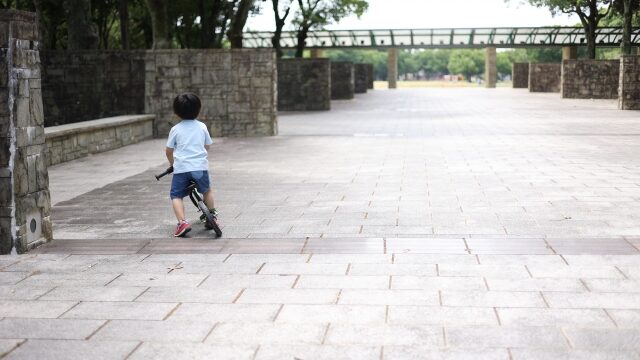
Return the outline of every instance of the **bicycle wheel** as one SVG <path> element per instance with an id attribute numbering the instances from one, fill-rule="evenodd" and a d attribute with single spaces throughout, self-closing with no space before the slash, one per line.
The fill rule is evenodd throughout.
<path id="1" fill-rule="evenodd" d="M 198 207 L 200 210 L 205 216 L 206 221 L 205 222 L 205 226 L 207 229 L 214 230 L 216 237 L 220 237 L 222 236 L 222 232 L 218 225 L 213 216 L 203 201 L 199 201 L 198 203 Z"/>

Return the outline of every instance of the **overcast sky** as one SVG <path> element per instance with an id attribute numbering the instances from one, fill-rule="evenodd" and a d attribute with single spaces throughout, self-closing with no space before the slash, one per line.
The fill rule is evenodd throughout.
<path id="1" fill-rule="evenodd" d="M 354 16 L 342 20 L 339 24 L 328 26 L 329 29 L 385 29 L 471 27 L 522 27 L 557 25 L 572 26 L 580 22 L 577 17 L 557 16 L 553 18 L 548 9 L 534 7 L 520 0 L 511 0 L 507 2 L 503 0 L 369 0 L 369 10 L 359 19 Z M 274 27 L 273 13 L 270 0 L 263 2 L 262 14 L 249 19 L 246 29 L 272 31 Z"/>

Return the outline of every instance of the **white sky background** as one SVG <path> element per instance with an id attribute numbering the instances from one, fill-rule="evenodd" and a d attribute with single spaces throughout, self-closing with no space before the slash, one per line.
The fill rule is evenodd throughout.
<path id="1" fill-rule="evenodd" d="M 507 3 L 503 0 L 369 0 L 369 9 L 359 20 L 355 15 L 344 19 L 338 24 L 330 25 L 326 29 L 397 29 L 491 27 L 532 27 L 556 25 L 573 26 L 579 23 L 577 16 L 568 17 L 564 14 L 553 17 L 547 8 L 536 8 L 520 0 L 511 0 Z M 256 31 L 273 31 L 275 26 L 271 1 L 267 0 L 262 3 L 262 13 L 249 19 L 246 29 Z M 291 29 L 290 19 L 294 9 L 289 16 L 285 29 Z"/>

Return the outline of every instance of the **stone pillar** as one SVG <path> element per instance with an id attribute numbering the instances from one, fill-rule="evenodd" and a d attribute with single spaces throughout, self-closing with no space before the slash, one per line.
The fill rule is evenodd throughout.
<path id="1" fill-rule="evenodd" d="M 622 110 L 640 110 L 640 56 L 636 55 L 621 55 L 620 62 L 620 67 L 618 96 L 618 108 Z"/>
<path id="2" fill-rule="evenodd" d="M 323 58 L 324 56 L 324 50 L 320 48 L 314 48 L 310 49 L 310 57 L 313 58 Z"/>
<path id="3" fill-rule="evenodd" d="M 578 55 L 578 48 L 575 46 L 567 46 L 562 48 L 562 60 L 572 60 L 577 59 Z"/>
<path id="4" fill-rule="evenodd" d="M 14 249 L 20 254 L 52 239 L 50 212 L 50 197 L 48 189 L 48 175 L 45 158 L 45 141 L 41 86 L 38 33 L 36 15 L 32 13 L 12 10 L 0 10 L 0 253 L 11 253 Z"/>
<path id="5" fill-rule="evenodd" d="M 529 63 L 512 63 L 512 88 L 528 88 L 529 82 Z"/>
<path id="6" fill-rule="evenodd" d="M 367 64 L 368 80 L 368 89 L 374 89 L 375 72 L 374 65 L 372 64 Z"/>
<path id="7" fill-rule="evenodd" d="M 392 48 L 388 50 L 388 89 L 397 89 L 398 67 L 398 48 Z"/>
<path id="8" fill-rule="evenodd" d="M 366 93 L 368 88 L 368 70 L 367 65 L 369 64 L 363 63 L 354 63 L 355 77 L 355 93 L 359 94 Z"/>
<path id="9" fill-rule="evenodd" d="M 497 55 L 495 47 L 487 47 L 485 57 L 485 88 L 495 88 L 497 81 Z"/>
<path id="10" fill-rule="evenodd" d="M 328 58 L 313 59 L 307 58 L 295 58 L 291 59 L 279 59 L 277 62 L 277 102 L 278 110 L 283 111 L 326 111 L 331 109 L 331 64 Z"/>
<path id="11" fill-rule="evenodd" d="M 350 62 L 331 62 L 331 100 L 346 100 L 354 98 L 355 78 L 354 71 L 354 64 Z"/>

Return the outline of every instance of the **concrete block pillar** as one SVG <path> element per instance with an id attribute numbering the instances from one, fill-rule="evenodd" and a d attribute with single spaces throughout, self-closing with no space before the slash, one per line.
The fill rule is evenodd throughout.
<path id="1" fill-rule="evenodd" d="M 485 55 L 485 88 L 495 88 L 497 81 L 497 53 L 495 47 L 487 47 Z"/>
<path id="2" fill-rule="evenodd" d="M 578 55 L 578 48 L 575 46 L 567 46 L 562 48 L 562 60 L 573 60 L 577 59 Z"/>
<path id="3" fill-rule="evenodd" d="M 313 58 L 323 58 L 324 56 L 324 50 L 319 48 L 314 48 L 310 49 L 310 57 Z"/>
<path id="4" fill-rule="evenodd" d="M 397 89 L 398 67 L 398 58 L 399 56 L 397 48 L 392 48 L 388 50 L 388 89 Z"/>
<path id="5" fill-rule="evenodd" d="M 45 158 L 45 143 L 43 109 L 41 91 L 40 64 L 38 34 L 36 14 L 12 10 L 0 10 L 0 253 L 5 254 L 13 252 L 23 253 L 52 239 L 48 174 Z"/>
<path id="6" fill-rule="evenodd" d="M 621 55 L 620 62 L 619 84 L 618 93 L 618 108 L 622 110 L 640 110 L 640 56 L 636 55 Z"/>

